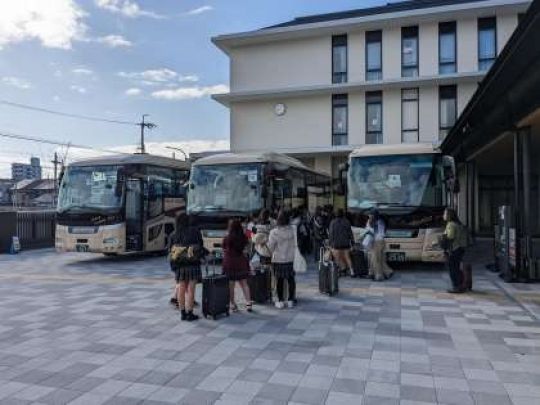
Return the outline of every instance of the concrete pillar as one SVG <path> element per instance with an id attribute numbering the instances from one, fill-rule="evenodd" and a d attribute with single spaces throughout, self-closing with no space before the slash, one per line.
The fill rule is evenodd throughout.
<path id="1" fill-rule="evenodd" d="M 522 233 L 523 239 L 522 261 L 524 268 L 522 273 L 525 279 L 529 279 L 529 271 L 532 260 L 532 235 L 533 231 L 531 221 L 532 223 L 531 210 L 531 153 L 531 132 L 529 127 L 518 130 L 521 141 L 522 167 L 522 173 L 523 197 L 522 195 L 523 208 L 519 210 L 522 211 Z"/>

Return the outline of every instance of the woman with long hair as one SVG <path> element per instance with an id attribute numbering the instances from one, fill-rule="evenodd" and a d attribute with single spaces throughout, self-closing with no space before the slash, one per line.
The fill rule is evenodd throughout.
<path id="1" fill-rule="evenodd" d="M 235 301 L 235 288 L 237 284 L 241 287 L 246 303 L 246 308 L 248 312 L 252 312 L 252 304 L 249 287 L 247 281 L 249 274 L 249 262 L 245 253 L 245 249 L 249 242 L 244 230 L 240 221 L 236 220 L 230 220 L 228 228 L 228 234 L 224 239 L 222 244 L 224 252 L 223 267 L 224 274 L 229 277 L 230 299 L 231 308 L 233 312 L 238 312 L 238 307 Z"/>
<path id="2" fill-rule="evenodd" d="M 189 217 L 185 214 L 180 214 L 176 220 L 176 229 L 170 240 L 171 268 L 175 275 L 177 298 L 178 305 L 181 312 L 181 319 L 188 321 L 196 321 L 199 317 L 193 313 L 194 300 L 196 285 L 202 278 L 200 263 L 200 259 L 204 252 L 204 248 L 202 235 L 199 229 L 193 225 Z M 176 258 L 172 258 L 175 250 L 182 250 L 182 253 Z"/>
<path id="3" fill-rule="evenodd" d="M 463 285 L 463 274 L 461 268 L 461 264 L 465 253 L 465 249 L 467 245 L 467 239 L 466 232 L 457 215 L 454 209 L 450 208 L 446 208 L 443 218 L 446 222 L 446 226 L 443 238 L 447 259 L 449 273 L 452 284 L 452 288 L 447 291 L 450 293 L 461 293 L 465 292 Z"/>
<path id="4" fill-rule="evenodd" d="M 276 277 L 276 289 L 278 300 L 275 304 L 278 309 L 283 309 L 286 305 L 290 308 L 294 307 L 296 303 L 296 285 L 294 269 L 294 261 L 296 245 L 294 228 L 289 223 L 289 216 L 284 212 L 280 212 L 277 219 L 277 227 L 270 232 L 268 244 L 269 249 L 272 253 L 272 263 L 275 279 Z M 284 301 L 284 285 L 286 280 L 289 290 L 287 305 Z"/>

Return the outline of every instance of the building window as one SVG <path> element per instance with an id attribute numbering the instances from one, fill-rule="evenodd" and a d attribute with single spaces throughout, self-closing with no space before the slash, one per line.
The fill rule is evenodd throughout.
<path id="1" fill-rule="evenodd" d="M 490 18 L 480 18 L 478 21 L 478 51 L 479 71 L 487 71 L 493 64 L 497 56 L 496 24 L 496 20 L 495 16 Z"/>
<path id="2" fill-rule="evenodd" d="M 333 68 L 332 77 L 332 83 L 346 83 L 348 79 L 347 76 L 347 67 L 348 63 L 347 46 L 347 35 L 341 35 L 337 36 L 332 36 L 332 64 Z"/>
<path id="3" fill-rule="evenodd" d="M 366 33 L 366 81 L 382 80 L 383 77 L 382 72 L 382 31 L 371 31 Z"/>
<path id="4" fill-rule="evenodd" d="M 366 144 L 383 144 L 383 116 L 382 95 L 382 91 L 376 91 L 372 92 L 366 92 Z"/>
<path id="5" fill-rule="evenodd" d="M 348 95 L 333 95 L 332 100 L 332 146 L 347 145 L 348 143 Z"/>
<path id="6" fill-rule="evenodd" d="M 418 26 L 406 27 L 402 28 L 402 53 L 401 57 L 402 63 L 402 77 L 415 77 L 419 75 L 419 49 Z"/>
<path id="7" fill-rule="evenodd" d="M 454 125 L 457 119 L 457 88 L 454 84 L 449 86 L 441 86 L 439 89 L 439 114 L 440 128 L 439 139 L 442 140 L 446 137 L 449 132 Z"/>
<path id="8" fill-rule="evenodd" d="M 439 73 L 444 74 L 455 73 L 457 70 L 457 47 L 456 26 L 456 22 L 439 23 Z"/>
<path id="9" fill-rule="evenodd" d="M 415 143 L 419 141 L 419 88 L 412 88 L 410 89 L 402 89 L 402 142 L 407 143 Z"/>

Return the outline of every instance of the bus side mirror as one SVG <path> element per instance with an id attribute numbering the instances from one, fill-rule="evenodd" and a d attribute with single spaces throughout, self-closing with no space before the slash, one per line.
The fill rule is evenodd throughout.
<path id="1" fill-rule="evenodd" d="M 346 195 L 347 189 L 347 182 L 346 175 L 349 169 L 349 163 L 344 163 L 339 165 L 338 172 L 338 176 L 337 193 L 340 195 Z"/>
<path id="2" fill-rule="evenodd" d="M 458 179 L 456 166 L 454 158 L 450 156 L 443 156 L 443 172 L 444 180 L 446 184 L 449 191 L 453 193 L 459 193 L 460 189 L 460 185 Z"/>

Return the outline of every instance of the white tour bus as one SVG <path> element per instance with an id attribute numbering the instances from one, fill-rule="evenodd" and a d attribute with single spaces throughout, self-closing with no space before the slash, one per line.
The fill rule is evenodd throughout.
<path id="1" fill-rule="evenodd" d="M 451 157 L 443 156 L 437 147 L 431 144 L 399 144 L 395 145 L 367 145 L 353 151 L 350 155 L 347 165 L 347 210 L 353 220 L 355 234 L 359 239 L 363 232 L 369 213 L 377 210 L 387 220 L 386 243 L 387 260 L 393 262 L 415 261 L 430 262 L 445 262 L 444 253 L 437 242 L 444 230 L 443 213 L 445 208 L 452 205 L 453 195 L 457 190 L 454 161 Z"/>
<path id="2" fill-rule="evenodd" d="M 296 159 L 278 153 L 245 153 L 241 154 L 225 153 L 202 158 L 193 163 L 190 179 L 187 210 L 202 231 L 205 247 L 218 256 L 221 254 L 221 243 L 226 231 L 227 222 L 231 218 L 238 218 L 243 220 L 265 208 L 275 212 L 280 209 L 288 210 L 300 207 L 304 207 L 312 211 L 318 206 L 323 206 L 331 203 L 331 179 L 328 175 L 312 170 Z"/>
<path id="3" fill-rule="evenodd" d="M 189 177 L 190 163 L 159 156 L 144 154 L 126 154 L 76 162 L 69 165 L 62 175 L 57 210 L 56 247 L 58 251 L 92 252 L 112 255 L 129 252 L 159 252 L 165 250 L 169 235 L 174 231 L 175 217 L 181 212 L 185 212 L 187 185 Z"/>

